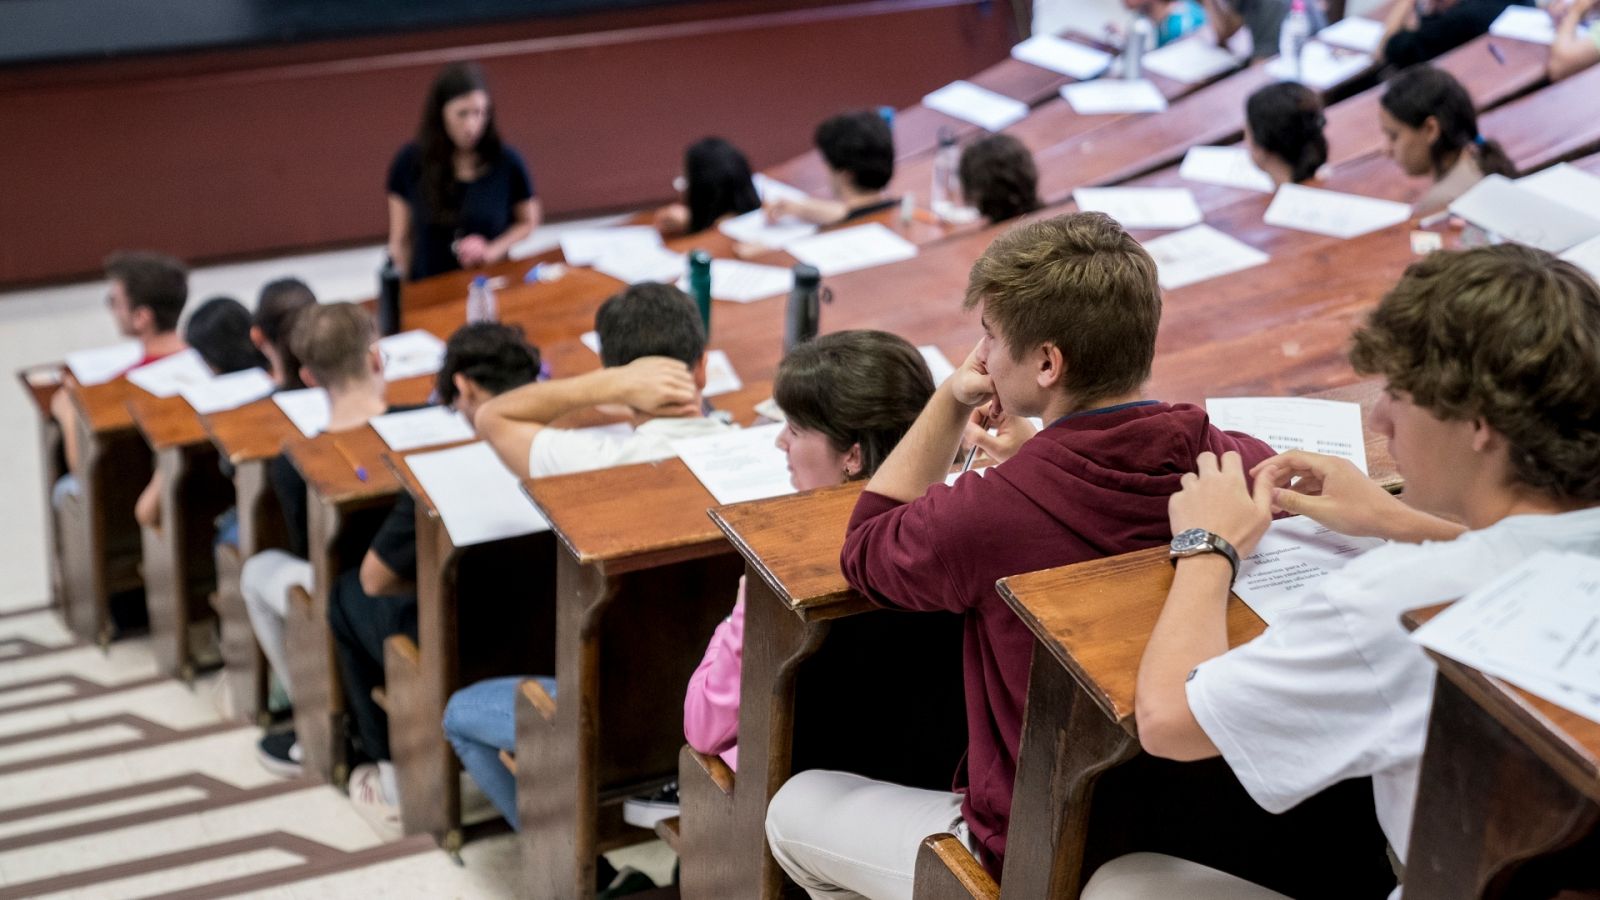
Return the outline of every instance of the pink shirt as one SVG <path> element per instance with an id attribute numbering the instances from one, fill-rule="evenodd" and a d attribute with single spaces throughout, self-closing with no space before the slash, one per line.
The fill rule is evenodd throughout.
<path id="1" fill-rule="evenodd" d="M 686 742 L 698 752 L 718 755 L 732 769 L 737 769 L 737 746 L 745 591 L 745 580 L 741 577 L 736 603 L 730 616 L 716 628 L 701 662 L 688 683 L 684 710 Z"/>

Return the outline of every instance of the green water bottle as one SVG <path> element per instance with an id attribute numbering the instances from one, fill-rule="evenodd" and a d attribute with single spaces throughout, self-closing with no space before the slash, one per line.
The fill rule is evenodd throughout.
<path id="1" fill-rule="evenodd" d="M 688 279 L 690 291 L 697 305 L 708 339 L 710 334 L 712 300 L 711 289 L 711 256 L 704 250 L 696 249 L 691 251 L 688 257 Z"/>

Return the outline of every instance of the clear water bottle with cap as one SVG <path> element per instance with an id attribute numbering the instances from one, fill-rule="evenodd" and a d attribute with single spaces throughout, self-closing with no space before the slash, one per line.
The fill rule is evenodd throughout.
<path id="1" fill-rule="evenodd" d="M 960 152 L 954 132 L 947 128 L 940 128 L 938 135 L 939 144 L 933 164 L 930 206 L 936 217 L 943 221 L 951 221 L 954 217 L 952 212 L 961 205 L 961 191 L 959 179 Z"/>
<path id="2" fill-rule="evenodd" d="M 1130 80 L 1142 78 L 1142 58 L 1145 52 L 1153 47 L 1156 34 L 1154 25 L 1147 16 L 1139 14 L 1131 22 L 1122 55 L 1122 77 Z"/>
<path id="3" fill-rule="evenodd" d="M 389 336 L 399 333 L 401 326 L 401 281 L 399 272 L 392 259 L 386 256 L 379 274 L 378 313 L 378 323 L 381 336 Z"/>
<path id="4" fill-rule="evenodd" d="M 688 255 L 688 281 L 690 292 L 696 303 L 707 337 L 710 335 L 712 300 L 712 257 L 703 249 L 694 249 Z"/>
<path id="5" fill-rule="evenodd" d="M 467 302 L 467 324 L 481 322 L 494 322 L 498 320 L 497 302 L 494 290 L 486 276 L 478 275 L 471 281 Z"/>
<path id="6" fill-rule="evenodd" d="M 814 266 L 802 263 L 793 268 L 793 285 L 786 307 L 784 340 L 783 349 L 786 354 L 795 347 L 816 337 L 820 326 L 820 305 L 829 299 L 827 291 L 821 287 L 820 271 Z"/>
<path id="7" fill-rule="evenodd" d="M 1303 51 L 1311 35 L 1312 29 L 1310 18 L 1303 0 L 1293 0 L 1289 11 L 1285 16 L 1280 29 L 1279 53 L 1281 58 L 1288 61 L 1293 80 L 1303 82 Z"/>

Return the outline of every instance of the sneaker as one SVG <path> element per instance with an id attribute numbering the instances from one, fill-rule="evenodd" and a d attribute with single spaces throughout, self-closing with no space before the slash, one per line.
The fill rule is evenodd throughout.
<path id="1" fill-rule="evenodd" d="M 654 793 L 647 795 L 637 795 L 629 798 L 623 803 L 623 818 L 627 824 L 643 829 L 652 830 L 659 821 L 679 815 L 678 783 L 674 781 L 664 785 Z"/>
<path id="2" fill-rule="evenodd" d="M 596 900 L 605 900 L 655 890 L 658 886 L 648 875 L 630 866 L 625 866 L 604 890 L 598 894 Z"/>
<path id="3" fill-rule="evenodd" d="M 258 743 L 258 759 L 262 766 L 270 772 L 283 778 L 296 778 L 302 774 L 301 753 L 293 729 L 275 732 L 268 732 Z"/>
<path id="4" fill-rule="evenodd" d="M 356 810 L 380 838 L 387 842 L 398 841 L 403 835 L 398 805 L 387 801 L 382 786 L 380 773 L 376 764 L 367 763 L 358 766 L 351 771 L 348 785 L 349 797 Z"/>

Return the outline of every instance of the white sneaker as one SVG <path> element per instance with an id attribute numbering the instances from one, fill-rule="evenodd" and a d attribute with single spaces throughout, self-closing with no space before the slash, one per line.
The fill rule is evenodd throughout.
<path id="1" fill-rule="evenodd" d="M 382 788 L 381 778 L 377 765 L 369 763 L 357 766 L 351 773 L 348 784 L 349 797 L 356 810 L 379 837 L 386 841 L 398 841 L 403 835 L 398 805 L 387 801 Z"/>
<path id="2" fill-rule="evenodd" d="M 626 799 L 623 808 L 623 817 L 625 822 L 636 827 L 651 830 L 660 821 L 679 815 L 678 785 L 675 781 L 664 785 L 653 794 L 632 796 Z"/>

